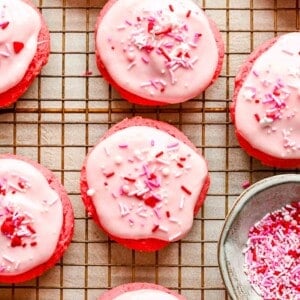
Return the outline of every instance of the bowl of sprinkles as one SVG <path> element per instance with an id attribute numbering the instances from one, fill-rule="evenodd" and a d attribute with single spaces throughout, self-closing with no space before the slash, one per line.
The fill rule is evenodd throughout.
<path id="1" fill-rule="evenodd" d="M 226 218 L 219 242 L 218 249 L 219 264 L 224 283 L 232 299 L 261 299 L 300 300 L 300 175 L 294 174 L 285 174 L 266 178 L 252 185 L 239 196 Z"/>

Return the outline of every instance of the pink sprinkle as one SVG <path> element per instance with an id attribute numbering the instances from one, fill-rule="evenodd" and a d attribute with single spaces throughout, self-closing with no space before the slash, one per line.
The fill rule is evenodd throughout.
<path id="1" fill-rule="evenodd" d="M 128 144 L 119 144 L 119 148 L 127 148 L 128 146 Z"/>
<path id="2" fill-rule="evenodd" d="M 244 189 L 248 188 L 251 184 L 248 180 L 247 180 L 243 182 L 242 186 Z"/>
<path id="3" fill-rule="evenodd" d="M 167 148 L 171 149 L 169 148 L 174 148 L 180 145 L 178 144 L 180 143 L 177 142 L 167 145 Z"/>
<path id="4" fill-rule="evenodd" d="M 84 72 L 83 75 L 84 76 L 86 76 L 87 77 L 92 75 L 93 73 L 94 72 L 88 70 Z"/>
<path id="5" fill-rule="evenodd" d="M 141 59 L 144 63 L 148 64 L 149 63 L 149 59 L 143 56 L 142 55 Z"/>

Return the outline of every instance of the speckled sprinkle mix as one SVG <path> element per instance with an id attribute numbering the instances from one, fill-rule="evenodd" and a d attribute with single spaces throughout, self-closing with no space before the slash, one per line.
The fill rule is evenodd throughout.
<path id="1" fill-rule="evenodd" d="M 253 288 L 263 299 L 300 300 L 300 202 L 294 202 L 276 211 L 268 214 L 250 229 L 246 248 L 244 249 L 245 259 L 244 270 Z"/>

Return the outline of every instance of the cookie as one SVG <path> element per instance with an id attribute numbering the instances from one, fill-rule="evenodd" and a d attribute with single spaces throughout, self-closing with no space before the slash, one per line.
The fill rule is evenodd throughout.
<path id="1" fill-rule="evenodd" d="M 1 0 L 0 3 L 0 107 L 8 106 L 18 100 L 26 91 L 40 72 L 43 66 L 47 63 L 50 50 L 50 37 L 48 29 L 44 20 L 38 9 L 34 6 L 30 0 Z"/>
<path id="2" fill-rule="evenodd" d="M 235 130 L 236 135 L 241 146 L 248 154 L 256 158 L 266 165 L 282 168 L 295 168 L 300 166 L 300 123 L 299 119 L 300 97 L 300 33 L 296 32 L 283 35 L 267 41 L 253 52 L 242 66 L 236 78 L 232 105 L 230 111 Z"/>
<path id="3" fill-rule="evenodd" d="M 53 266 L 59 260 L 70 243 L 73 235 L 74 221 L 72 206 L 67 194 L 64 188 L 52 172 L 39 164 L 23 157 L 8 154 L 6 155 L 0 155 L 0 282 L 9 283 L 16 283 L 30 280 L 40 275 Z"/>
<path id="4" fill-rule="evenodd" d="M 96 59 L 99 70 L 103 76 L 120 94 L 124 98 L 133 103 L 144 105 L 163 105 L 181 103 L 197 96 L 216 80 L 221 70 L 224 53 L 224 45 L 219 31 L 213 21 L 207 17 L 201 8 L 192 0 L 178 1 L 124 0 L 120 1 L 114 0 L 109 0 L 99 14 L 96 26 Z"/>
<path id="5" fill-rule="evenodd" d="M 87 156 L 84 162 L 81 173 L 81 193 L 83 201 L 88 211 L 102 230 L 114 240 L 131 249 L 146 251 L 153 251 L 158 250 L 172 242 L 180 240 L 187 235 L 193 224 L 193 218 L 199 210 L 205 198 L 209 185 L 209 178 L 207 164 L 196 148 L 188 138 L 176 128 L 166 123 L 139 117 L 126 119 L 109 129 Z"/>

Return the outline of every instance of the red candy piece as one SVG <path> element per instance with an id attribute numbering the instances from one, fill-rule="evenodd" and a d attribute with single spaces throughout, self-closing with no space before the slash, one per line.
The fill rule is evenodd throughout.
<path id="1" fill-rule="evenodd" d="M 2 23 L 0 26 L 1 29 L 3 30 L 7 28 L 9 24 L 8 20 L 7 22 Z"/>
<path id="2" fill-rule="evenodd" d="M 14 51 L 17 55 L 24 47 L 24 43 L 15 41 L 14 43 L 13 41 L 13 45 Z"/>
<path id="3" fill-rule="evenodd" d="M 4 235 L 8 236 L 6 235 L 13 235 L 15 228 L 14 223 L 13 225 L 12 217 L 7 217 L 4 221 L 1 226 L 1 231 Z"/>
<path id="4" fill-rule="evenodd" d="M 146 199 L 145 199 L 144 203 L 148 206 L 152 207 L 152 208 L 156 206 L 154 205 L 156 205 L 158 201 L 155 197 L 151 196 L 149 197 Z"/>
<path id="5" fill-rule="evenodd" d="M 14 236 L 13 237 L 11 241 L 11 247 L 15 247 L 20 246 L 22 245 L 22 241 L 21 237 L 20 237 L 16 235 Z"/>

